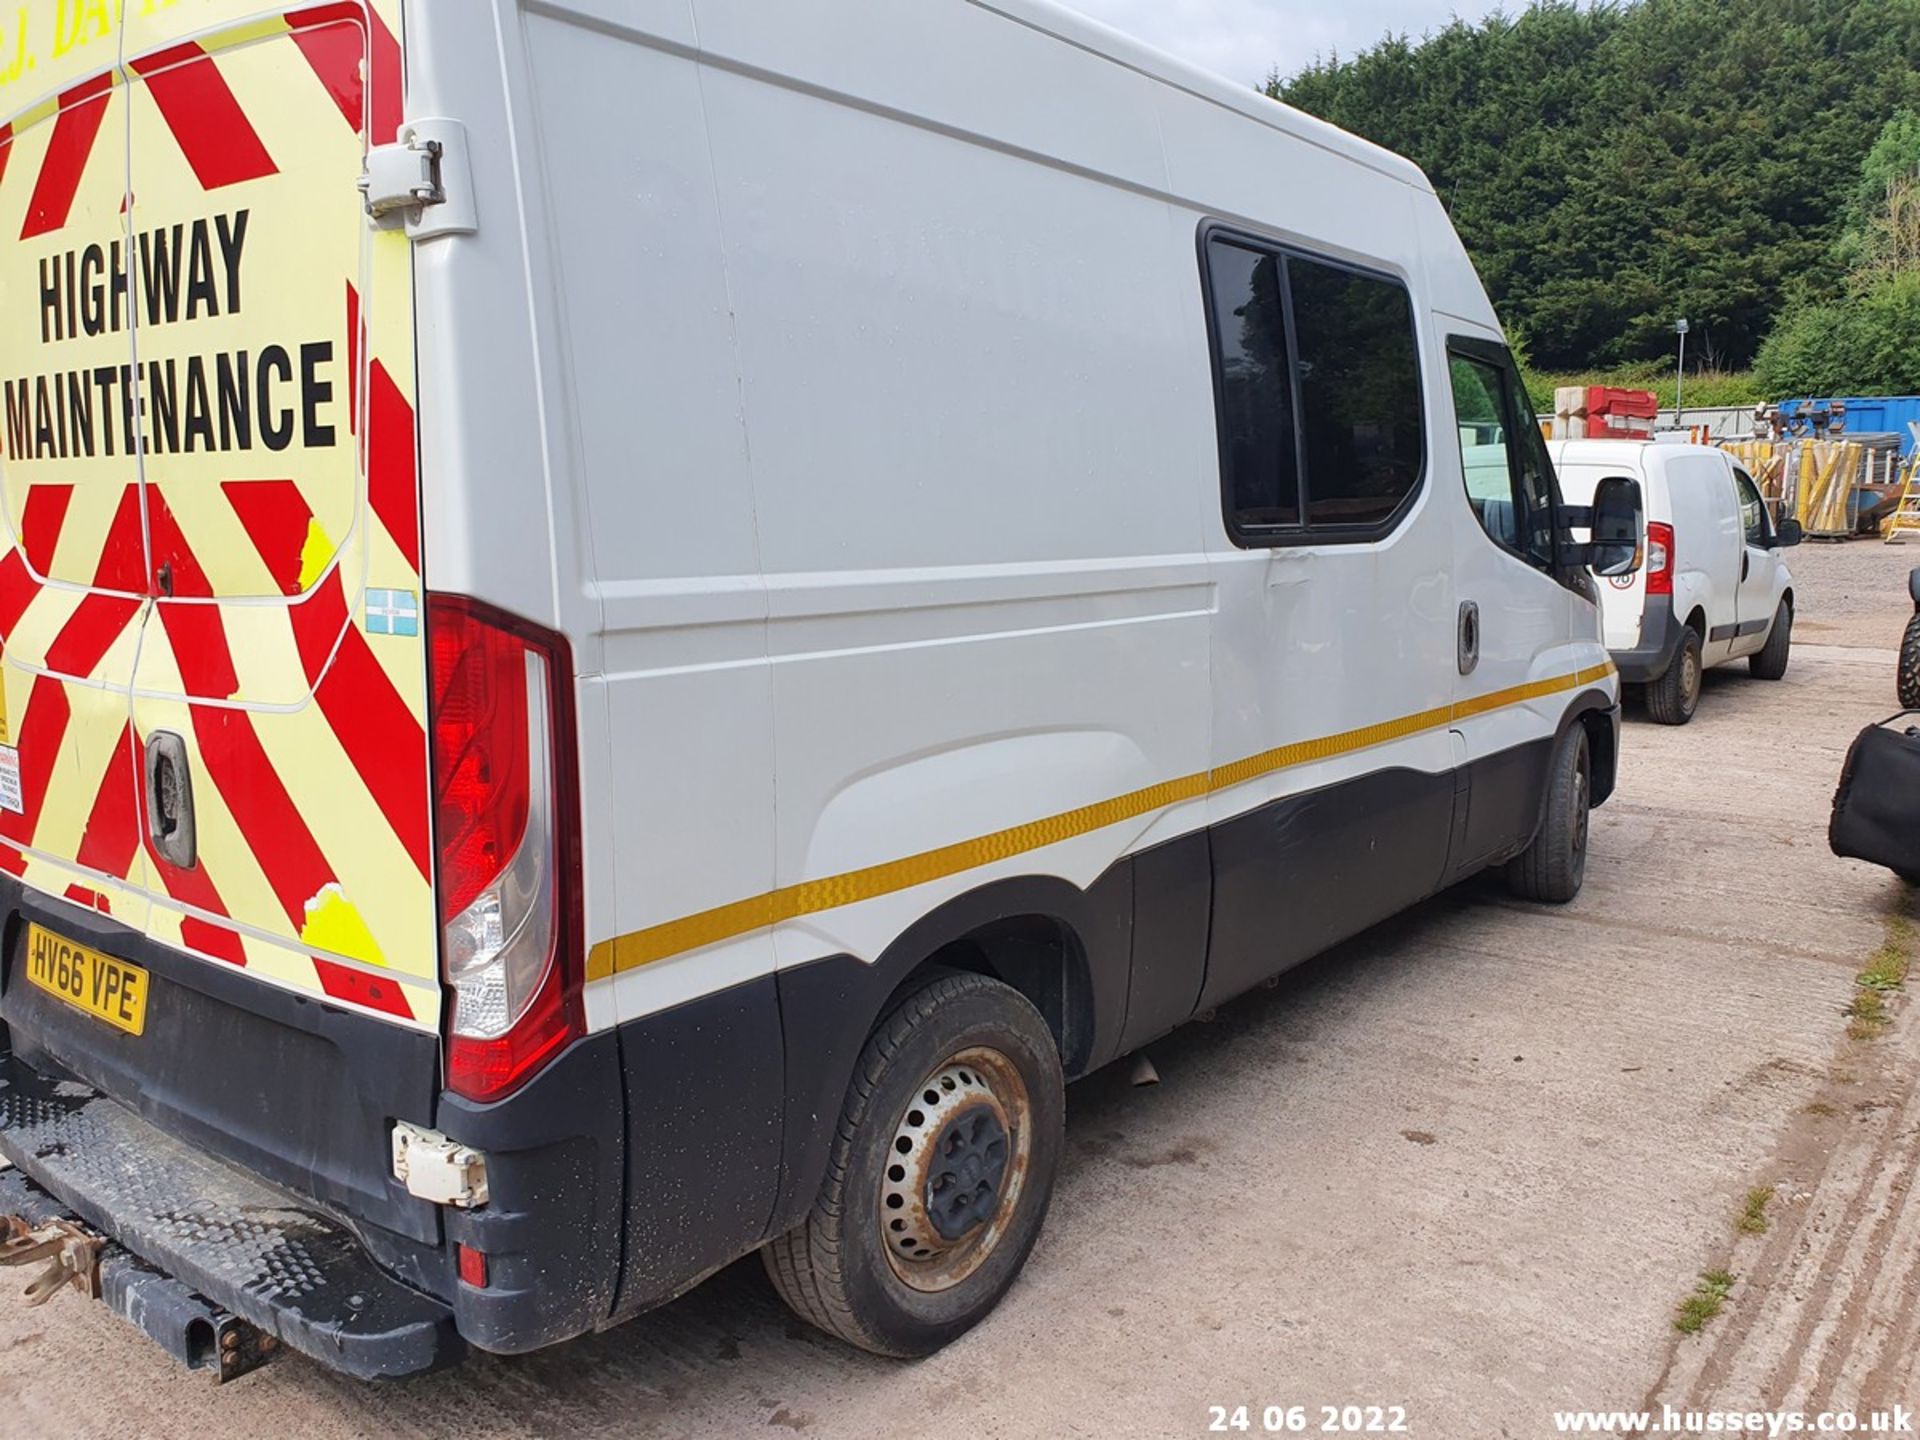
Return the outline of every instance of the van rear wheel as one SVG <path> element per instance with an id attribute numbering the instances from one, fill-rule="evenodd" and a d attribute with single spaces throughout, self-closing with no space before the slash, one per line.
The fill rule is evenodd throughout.
<path id="1" fill-rule="evenodd" d="M 1507 864 L 1506 879 L 1509 888 L 1518 898 L 1549 903 L 1565 903 L 1575 899 L 1583 885 L 1589 829 L 1591 784 L 1590 746 L 1585 725 L 1576 721 L 1556 744 L 1542 826 L 1529 848 Z"/>
<path id="2" fill-rule="evenodd" d="M 1762 649 L 1749 657 L 1750 674 L 1756 679 L 1776 681 L 1785 677 L 1789 663 L 1793 614 L 1790 606 L 1784 598 L 1776 611 L 1768 638 Z"/>
<path id="3" fill-rule="evenodd" d="M 1683 633 L 1682 642 L 1665 673 L 1644 688 L 1648 715 L 1657 722 L 1666 725 L 1685 725 L 1695 716 L 1703 685 L 1702 641 L 1698 631 L 1689 625 Z"/>
<path id="4" fill-rule="evenodd" d="M 800 1318 L 865 1350 L 896 1358 L 935 1352 L 987 1316 L 1016 1279 L 1041 1230 L 1064 1145 L 1064 1080 L 1054 1039 L 1042 1017 L 1022 995 L 996 980 L 973 973 L 943 973 L 907 993 L 878 1025 L 860 1056 L 834 1138 L 820 1195 L 803 1223 L 763 1248 L 764 1263 L 777 1291 Z"/>

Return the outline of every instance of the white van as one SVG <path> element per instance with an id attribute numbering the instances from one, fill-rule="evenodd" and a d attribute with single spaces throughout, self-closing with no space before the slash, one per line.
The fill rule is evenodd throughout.
<path id="1" fill-rule="evenodd" d="M 1643 485 L 1646 564 L 1640 571 L 1609 578 L 1601 588 L 1605 639 L 1624 683 L 1643 686 L 1649 716 L 1662 724 L 1686 724 L 1697 711 L 1705 669 L 1744 657 L 1755 679 L 1780 680 L 1788 669 L 1794 608 L 1793 582 L 1783 551 L 1801 541 L 1801 526 L 1792 517 L 1776 522 L 1753 479 L 1730 454 L 1719 449 L 1671 441 L 1574 440 L 1553 442 L 1552 449 L 1566 499 L 1581 504 L 1607 476 L 1630 476 Z"/>
<path id="2" fill-rule="evenodd" d="M 926 1353 L 981 1319 L 1014 1280 L 1038 1234 L 1063 1150 L 1063 1085 L 1450 883 L 1503 863 L 1521 895 L 1563 902 L 1581 885 L 1588 811 L 1615 783 L 1618 683 L 1599 634 L 1593 574 L 1633 565 L 1638 489 L 1612 480 L 1587 514 L 1563 506 L 1493 311 L 1432 190 L 1411 164 L 1037 0 L 357 0 L 280 10 L 249 0 L 110 7 L 23 0 L 20 61 L 1 71 L 4 704 L 0 792 L 0 1209 L 10 1248 L 101 1294 L 187 1361 L 235 1373 L 282 1341 L 355 1376 L 410 1374 L 480 1349 L 521 1352 L 620 1322 L 755 1249 L 802 1316 L 875 1352 Z M 1499 503 L 1468 503 L 1461 418 L 1516 437 L 1478 445 Z"/>

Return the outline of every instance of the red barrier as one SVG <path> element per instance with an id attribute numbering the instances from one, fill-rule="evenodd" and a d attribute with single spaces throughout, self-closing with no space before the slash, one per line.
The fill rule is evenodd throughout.
<path id="1" fill-rule="evenodd" d="M 1590 438 L 1646 439 L 1651 437 L 1658 414 L 1658 402 L 1653 392 L 1592 385 L 1587 390 L 1587 433 Z"/>

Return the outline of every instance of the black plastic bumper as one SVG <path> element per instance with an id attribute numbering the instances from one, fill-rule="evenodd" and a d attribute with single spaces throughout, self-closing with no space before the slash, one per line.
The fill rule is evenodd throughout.
<path id="1" fill-rule="evenodd" d="M 1685 631 L 1685 625 L 1674 615 L 1670 598 L 1665 596 L 1648 596 L 1642 618 L 1640 644 L 1630 649 L 1610 652 L 1623 683 L 1650 684 L 1666 674 L 1680 648 Z"/>
<path id="2" fill-rule="evenodd" d="M 176 1329 L 164 1311 L 130 1305 L 125 1296 L 164 1293 L 132 1282 L 155 1272 L 331 1367 L 365 1380 L 419 1373 L 453 1362 L 465 1351 L 448 1306 L 395 1280 L 374 1264 L 353 1232 L 290 1194 L 212 1159 L 153 1128 L 121 1106 L 76 1081 L 52 1081 L 11 1056 L 0 1057 L 0 1150 L 19 1170 L 0 1177 L 0 1212 L 20 1213 L 36 1221 L 54 1217 L 50 1200 L 137 1257 L 110 1254 L 102 1260 L 103 1297 L 173 1350 Z"/>
<path id="3" fill-rule="evenodd" d="M 468 1346 L 498 1352 L 528 1352 L 607 1324 L 621 1278 L 627 1145 L 620 1035 L 610 1029 L 582 1039 L 519 1092 L 493 1106 L 472 1105 L 439 1089 L 439 1039 L 267 986 L 249 974 L 179 953 L 112 919 L 42 894 L 0 874 L 0 1152 L 63 1208 L 164 1275 L 327 1365 L 357 1376 L 400 1376 L 446 1363 Z M 148 969 L 146 1033 L 134 1040 L 25 982 L 20 963 L 30 920 Z M 444 1210 L 412 1197 L 391 1175 L 390 1130 L 399 1120 L 438 1129 L 487 1154 L 491 1202 L 475 1211 Z M 465 1286 L 455 1275 L 454 1242 L 488 1257 L 489 1285 Z M 245 1193 L 245 1215 L 267 1214 L 265 1225 L 239 1217 L 220 1197 Z M 296 1258 L 306 1281 L 283 1286 L 276 1267 Z M 686 1135 L 669 1134 L 662 1142 L 685 1150 Z"/>

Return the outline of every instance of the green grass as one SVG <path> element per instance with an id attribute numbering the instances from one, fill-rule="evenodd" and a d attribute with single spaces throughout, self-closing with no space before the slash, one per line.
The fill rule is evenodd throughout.
<path id="1" fill-rule="evenodd" d="M 1857 985 L 1883 994 L 1901 989 L 1907 977 L 1909 960 L 1905 953 L 1891 944 L 1885 944 L 1871 957 L 1867 966 L 1856 978 Z"/>
<path id="2" fill-rule="evenodd" d="M 1724 1269 L 1703 1272 L 1693 1293 L 1678 1304 L 1673 1322 L 1675 1329 L 1684 1334 L 1696 1334 L 1711 1320 L 1720 1314 L 1736 1278 Z"/>
<path id="3" fill-rule="evenodd" d="M 1765 1234 L 1769 1227 L 1766 1211 L 1776 1192 L 1773 1186 L 1752 1187 L 1748 1192 L 1741 1213 L 1737 1221 L 1737 1230 L 1747 1234 Z"/>
<path id="4" fill-rule="evenodd" d="M 1855 1040 L 1868 1040 L 1877 1038 L 1885 1033 L 1890 1023 L 1890 1014 L 1881 991 L 1861 987 L 1856 991 L 1855 998 L 1845 1013 L 1849 1020 L 1848 1035 Z"/>
<path id="5" fill-rule="evenodd" d="M 1858 1040 L 1872 1039 L 1884 1034 L 1892 1019 L 1886 998 L 1903 990 L 1913 957 L 1915 928 L 1904 915 L 1897 914 L 1887 917 L 1883 942 L 1856 978 L 1855 998 L 1847 1011 L 1850 1036 Z"/>
<path id="6" fill-rule="evenodd" d="M 1654 391 L 1662 408 L 1673 408 L 1675 401 L 1675 372 L 1672 363 L 1661 365 L 1635 364 L 1613 370 L 1568 373 L 1528 372 L 1524 377 L 1532 404 L 1538 414 L 1551 415 L 1554 411 L 1554 388 L 1561 386 L 1606 386 Z M 1762 401 L 1783 398 L 1763 393 L 1751 372 L 1688 372 L 1683 397 L 1690 412 L 1695 408 L 1749 407 Z"/>

